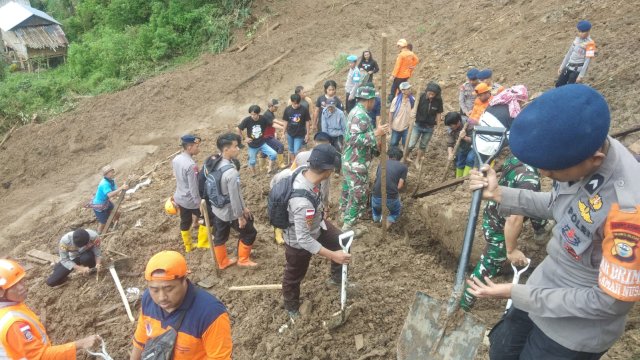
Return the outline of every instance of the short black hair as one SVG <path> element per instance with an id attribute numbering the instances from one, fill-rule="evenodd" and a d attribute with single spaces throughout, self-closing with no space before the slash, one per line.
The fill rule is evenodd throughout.
<path id="1" fill-rule="evenodd" d="M 332 86 L 333 87 L 336 89 L 337 89 L 337 83 L 333 80 L 328 80 L 324 82 L 324 87 L 325 93 L 327 89 Z"/>
<path id="2" fill-rule="evenodd" d="M 253 113 L 260 114 L 261 110 L 260 106 L 256 105 L 251 105 L 249 108 L 248 112 L 251 113 Z"/>
<path id="3" fill-rule="evenodd" d="M 299 85 L 295 87 L 294 92 L 296 94 L 300 94 L 300 93 L 304 88 L 304 86 L 300 85 Z"/>
<path id="4" fill-rule="evenodd" d="M 456 112 L 448 112 L 445 116 L 444 121 L 445 125 L 449 126 L 454 125 L 458 123 L 462 120 L 460 113 Z"/>
<path id="5" fill-rule="evenodd" d="M 398 160 L 402 159 L 403 155 L 403 151 L 398 147 L 397 146 L 393 146 L 388 149 L 387 154 L 389 158 L 394 160 Z"/>
<path id="6" fill-rule="evenodd" d="M 228 132 L 223 134 L 218 137 L 216 143 L 217 147 L 221 152 L 226 148 L 230 146 L 232 146 L 234 141 L 238 144 L 242 143 L 240 137 L 237 133 Z"/>
<path id="7" fill-rule="evenodd" d="M 73 232 L 72 239 L 72 241 L 75 246 L 79 248 L 84 246 L 89 243 L 90 237 L 90 236 L 88 232 L 84 229 L 78 229 Z"/>
<path id="8" fill-rule="evenodd" d="M 300 95 L 296 93 L 295 93 L 290 96 L 291 103 L 300 103 L 301 99 Z"/>

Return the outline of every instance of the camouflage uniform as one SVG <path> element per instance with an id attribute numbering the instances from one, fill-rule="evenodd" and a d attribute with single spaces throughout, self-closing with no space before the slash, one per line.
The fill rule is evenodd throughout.
<path id="1" fill-rule="evenodd" d="M 354 225 L 359 215 L 365 212 L 367 207 L 368 171 L 373 156 L 377 156 L 379 153 L 377 146 L 377 142 L 370 118 L 362 103 L 358 103 L 349 114 L 347 120 L 347 129 L 345 133 L 345 143 L 342 158 L 342 171 L 344 178 L 342 185 L 342 195 L 340 201 L 340 209 L 344 219 L 344 224 L 348 226 Z"/>
<path id="2" fill-rule="evenodd" d="M 476 277 L 482 279 L 486 276 L 492 278 L 500 273 L 507 258 L 504 231 L 506 219 L 498 214 L 498 207 L 496 203 L 492 201 L 488 201 L 484 210 L 482 226 L 485 239 L 487 243 L 485 250 L 475 268 L 470 276 L 472 278 Z M 502 167 L 502 174 L 499 180 L 499 185 L 515 188 L 540 191 L 540 177 L 537 169 L 523 163 L 511 154 L 505 161 Z M 468 286 L 467 286 L 461 300 L 460 304 L 462 308 L 468 311 L 474 305 L 475 297 L 468 292 Z M 533 219 L 532 217 L 531 222 L 534 229 L 538 230 L 545 227 L 547 220 Z"/>

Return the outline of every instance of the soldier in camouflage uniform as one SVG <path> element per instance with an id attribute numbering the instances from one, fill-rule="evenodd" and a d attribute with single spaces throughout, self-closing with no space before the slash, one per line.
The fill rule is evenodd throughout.
<path id="1" fill-rule="evenodd" d="M 506 259 L 517 266 L 526 265 L 526 257 L 517 247 L 517 238 L 521 234 L 523 222 L 527 219 L 520 215 L 512 215 L 506 218 L 499 215 L 496 202 L 488 201 L 484 211 L 482 224 L 484 237 L 487 242 L 484 252 L 470 277 L 482 279 L 486 276 L 492 278 L 500 273 Z M 505 161 L 502 167 L 502 174 L 499 180 L 499 185 L 515 188 L 540 191 L 540 176 L 537 169 L 523 163 L 511 154 Z M 469 293 L 467 284 L 459 305 L 468 312 L 475 304 L 475 297 Z M 547 220 L 531 219 L 531 222 L 535 233 L 545 232 Z M 509 237 L 505 239 L 505 233 Z"/>
<path id="2" fill-rule="evenodd" d="M 359 216 L 367 210 L 367 196 L 369 167 L 373 156 L 379 155 L 378 142 L 376 138 L 382 135 L 388 131 L 388 125 L 381 125 L 374 130 L 371 120 L 367 113 L 375 104 L 375 89 L 364 86 L 357 89 L 356 94 L 357 104 L 350 112 L 347 119 L 347 127 L 344 137 L 344 148 L 342 158 L 342 170 L 344 178 L 342 185 L 342 195 L 340 201 L 340 209 L 344 220 L 343 231 L 353 228 Z"/>

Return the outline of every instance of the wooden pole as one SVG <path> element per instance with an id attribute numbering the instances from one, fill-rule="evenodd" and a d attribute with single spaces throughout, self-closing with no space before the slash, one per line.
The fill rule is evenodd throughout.
<path id="1" fill-rule="evenodd" d="M 388 210 L 386 205 L 387 199 L 387 189 L 386 185 L 387 181 L 386 171 L 387 159 L 387 143 L 386 134 L 381 135 L 380 154 L 380 165 L 381 187 L 382 202 L 381 206 L 382 210 L 382 234 L 383 240 L 386 236 L 387 226 L 387 218 Z M 386 124 L 388 115 L 387 102 L 386 80 L 387 58 L 387 48 L 388 36 L 384 32 L 382 35 L 382 54 L 381 73 L 383 78 L 381 84 L 381 118 L 380 125 Z"/>
<path id="2" fill-rule="evenodd" d="M 205 225 L 207 228 L 208 237 L 212 259 L 213 259 L 216 277 L 220 278 L 220 272 L 215 254 L 214 248 L 214 244 L 212 232 L 214 230 L 211 226 L 207 207 L 207 203 L 205 199 L 201 199 L 200 210 L 203 216 L 205 221 Z"/>

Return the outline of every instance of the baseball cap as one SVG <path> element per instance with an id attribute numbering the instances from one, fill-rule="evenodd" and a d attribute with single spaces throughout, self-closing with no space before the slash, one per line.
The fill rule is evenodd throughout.
<path id="1" fill-rule="evenodd" d="M 404 47 L 408 46 L 408 43 L 406 39 L 399 39 L 397 43 L 398 46 Z"/>
<path id="2" fill-rule="evenodd" d="M 191 134 L 186 134 L 188 135 L 183 135 L 181 138 L 181 143 L 184 144 L 188 144 L 193 143 L 198 144 L 201 142 L 201 138 Z"/>
<path id="3" fill-rule="evenodd" d="M 145 279 L 148 281 L 160 280 L 160 281 L 177 279 L 186 276 L 188 272 L 187 264 L 185 258 L 179 253 L 175 251 L 162 251 L 152 256 L 148 262 L 145 271 Z M 161 271 L 165 272 L 162 274 L 151 275 L 156 271 Z"/>
<path id="4" fill-rule="evenodd" d="M 336 106 L 336 101 L 333 99 L 331 99 L 326 101 L 326 106 L 329 107 L 329 106 L 334 107 Z"/>
<path id="5" fill-rule="evenodd" d="M 411 84 L 408 82 L 401 82 L 399 86 L 400 90 L 404 90 L 409 89 L 411 88 Z"/>
<path id="6" fill-rule="evenodd" d="M 482 82 L 475 87 L 475 90 L 476 94 L 480 94 L 485 93 L 491 91 L 491 89 L 486 83 Z"/>
<path id="7" fill-rule="evenodd" d="M 332 145 L 328 144 L 319 144 L 313 148 L 310 156 L 309 161 L 310 168 L 314 169 L 331 170 L 339 169 L 341 164 L 340 155 L 337 151 Z"/>

